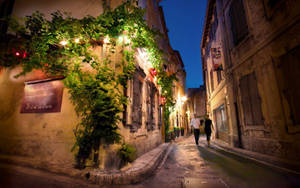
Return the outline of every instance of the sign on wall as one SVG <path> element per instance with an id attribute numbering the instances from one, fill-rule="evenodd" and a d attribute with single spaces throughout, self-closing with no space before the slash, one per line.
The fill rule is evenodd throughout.
<path id="1" fill-rule="evenodd" d="M 49 81 L 44 81 L 29 83 L 25 84 L 23 100 L 22 101 L 21 109 L 21 113 L 44 113 L 59 112 L 61 111 L 61 107 L 63 90 L 63 83 L 59 80 L 51 80 Z"/>
<path id="2" fill-rule="evenodd" d="M 213 68 L 215 71 L 220 69 L 222 64 L 221 60 L 222 60 L 221 56 L 222 57 L 221 47 L 214 47 L 216 48 L 211 48 L 211 56 L 212 58 Z"/>

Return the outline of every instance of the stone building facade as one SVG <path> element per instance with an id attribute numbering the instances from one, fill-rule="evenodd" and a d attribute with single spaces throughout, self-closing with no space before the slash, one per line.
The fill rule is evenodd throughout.
<path id="1" fill-rule="evenodd" d="M 187 113 L 189 117 L 189 122 L 190 122 L 192 115 L 196 114 L 197 117 L 204 118 L 204 117 L 206 113 L 206 90 L 204 86 L 200 86 L 199 88 L 188 88 L 187 91 L 187 95 L 188 99 L 187 104 L 187 108 L 188 112 Z"/>
<path id="2" fill-rule="evenodd" d="M 300 74 L 299 59 L 300 30 L 299 19 L 300 5 L 299 1 L 289 0 L 208 0 L 206 18 L 201 46 L 204 78 L 207 90 L 207 109 L 213 120 L 215 128 L 214 137 L 233 147 L 240 147 L 244 149 L 285 159 L 296 160 L 300 159 L 300 131 L 299 120 L 300 114 L 298 97 L 300 96 L 297 78 Z"/>
<path id="3" fill-rule="evenodd" d="M 22 69 L 18 67 L 11 69 L 0 68 L 0 157 L 16 161 L 22 161 L 29 165 L 36 167 L 48 169 L 56 171 L 61 168 L 72 168 L 75 162 L 74 153 L 70 152 L 75 141 L 75 137 L 73 131 L 80 121 L 75 112 L 74 107 L 69 99 L 70 95 L 65 87 L 62 92 L 62 99 L 60 112 L 52 113 L 20 113 L 22 100 L 25 90 L 25 84 L 29 81 L 33 84 L 37 82 L 45 82 L 63 84 L 58 80 L 47 80 L 38 70 L 17 78 L 13 78 Z M 164 141 L 162 135 L 162 108 L 159 102 L 159 88 L 149 80 L 149 72 L 150 64 L 144 57 L 144 52 L 141 48 L 136 54 L 136 70 L 126 92 L 130 102 L 127 106 L 126 111 L 123 115 L 126 123 L 120 122 L 119 126 L 119 130 L 125 142 L 134 146 L 137 151 L 137 157 L 161 144 Z M 81 18 L 87 15 L 96 16 L 103 12 L 103 1 L 75 0 L 71 2 L 68 0 L 55 0 L 51 1 L 43 0 L 31 0 L 24 2 L 20 0 L 10 1 L 1 1 L 0 8 L 11 9 L 1 16 L 5 16 L 11 13 L 19 17 L 23 17 L 29 15 L 38 10 L 43 13 L 49 18 L 50 14 L 58 9 L 64 12 L 71 12 L 73 17 Z M 170 60 L 174 53 L 168 41 L 162 9 L 156 0 L 139 0 L 139 6 L 146 9 L 145 19 L 150 26 L 158 29 L 166 36 L 159 43 L 162 49 L 168 54 Z M 119 162 L 116 156 L 119 145 L 115 144 L 101 147 L 99 155 L 99 168 L 106 169 L 117 168 Z M 100 54 L 100 57 L 105 57 L 107 52 L 104 44 L 95 48 L 95 53 Z M 106 2 L 112 9 L 125 2 L 121 0 L 111 0 Z M 173 66 L 184 66 L 175 61 L 170 64 L 166 64 L 166 70 Z M 112 61 L 116 61 L 121 57 L 117 52 L 112 57 Z M 5 26 L 2 24 L 1 29 L 6 30 Z"/>
<path id="4" fill-rule="evenodd" d="M 184 99 L 185 95 L 186 96 L 185 92 L 185 88 L 186 82 L 185 84 L 186 77 L 186 73 L 185 71 L 183 62 L 180 55 L 178 51 L 174 51 L 171 56 L 172 58 L 171 62 L 178 62 L 177 64 L 173 64 L 171 67 L 172 70 L 170 70 L 172 74 L 176 74 L 178 81 L 174 83 L 173 93 L 173 97 L 175 100 L 175 105 L 173 110 L 170 115 L 170 121 L 171 123 L 170 130 L 173 130 L 174 127 L 185 128 L 183 129 L 187 130 L 187 123 L 186 106 L 186 102 Z"/>

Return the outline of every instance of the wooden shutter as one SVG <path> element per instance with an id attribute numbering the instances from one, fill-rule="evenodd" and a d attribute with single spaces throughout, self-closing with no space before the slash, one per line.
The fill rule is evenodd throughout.
<path id="1" fill-rule="evenodd" d="M 249 90 L 251 104 L 251 108 L 253 117 L 253 124 L 256 125 L 262 125 L 263 123 L 263 119 L 261 107 L 261 98 L 260 98 L 258 90 L 256 77 L 254 72 L 250 74 L 249 74 L 248 78 L 249 84 L 248 90 Z"/>
<path id="2" fill-rule="evenodd" d="M 245 125 L 252 125 L 253 123 L 253 119 L 251 107 L 251 104 L 248 87 L 248 75 L 244 76 L 240 79 L 240 89 L 243 111 L 243 113 Z"/>
<path id="3" fill-rule="evenodd" d="M 147 130 L 154 130 L 155 126 L 155 121 L 154 117 L 155 109 L 155 101 L 156 89 L 153 83 L 152 82 L 148 82 L 147 85 L 147 93 L 148 97 L 147 104 Z"/>
<path id="4" fill-rule="evenodd" d="M 220 83 L 222 79 L 221 72 L 222 71 L 217 71 L 217 77 L 218 85 Z"/>
<path id="5" fill-rule="evenodd" d="M 242 0 L 234 0 L 231 5 L 230 7 L 229 14 L 231 25 L 232 34 L 233 40 L 234 45 L 237 45 L 248 33 L 248 28 L 246 18 L 246 16 Z"/>
<path id="6" fill-rule="evenodd" d="M 277 70 L 281 73 L 281 77 L 279 77 L 280 81 L 281 81 L 279 86 L 283 95 L 288 102 L 288 103 L 290 107 L 290 117 L 289 117 L 293 122 L 294 125 L 300 125 L 300 98 L 299 100 L 300 94 L 300 82 L 298 81 L 300 76 L 300 48 L 299 46 L 294 49 L 285 55 L 280 58 L 280 63 Z"/>
<path id="7" fill-rule="evenodd" d="M 139 78 L 139 74 L 136 72 L 133 77 L 133 98 L 132 115 L 132 120 L 133 128 L 137 130 L 142 124 L 142 88 L 143 84 L 141 80 Z"/>
<path id="8" fill-rule="evenodd" d="M 213 72 L 211 69 L 210 76 L 211 88 L 211 92 L 213 92 L 214 88 L 213 74 Z"/>

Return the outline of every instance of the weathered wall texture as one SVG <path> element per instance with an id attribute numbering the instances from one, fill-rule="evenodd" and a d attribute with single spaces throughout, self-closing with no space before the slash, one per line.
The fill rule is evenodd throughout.
<path id="1" fill-rule="evenodd" d="M 216 4 L 220 26 L 223 32 L 221 34 L 221 43 L 224 56 L 224 65 L 223 63 L 226 89 L 223 93 L 219 95 L 219 98 L 225 98 L 228 120 L 229 144 L 235 147 L 239 146 L 249 150 L 286 159 L 300 160 L 300 129 L 298 120 L 299 114 L 298 105 L 299 107 L 298 99 L 300 96 L 299 87 L 296 81 L 300 75 L 299 58 L 300 30 L 299 19 L 300 5 L 298 1 L 290 0 L 285 1 L 279 0 L 272 5 L 271 1 L 263 0 L 246 0 L 240 1 L 243 8 L 240 11 L 244 10 L 246 28 L 246 34 L 239 39 L 233 39 L 239 35 L 234 33 L 234 29 L 238 24 L 234 25 L 232 18 L 233 10 L 232 6 L 235 1 L 228 0 L 222 1 L 217 0 Z M 202 43 L 202 53 L 205 59 L 208 55 L 204 53 L 207 46 L 206 39 L 204 36 Z M 212 107 L 219 100 L 209 97 L 208 101 Z M 211 86 L 209 74 L 206 74 L 206 84 Z M 206 25 L 209 25 L 209 20 L 206 20 Z M 243 13 L 236 13 L 242 17 Z M 209 67 L 209 61 L 205 66 Z M 215 1 L 208 1 L 213 4 Z"/>
<path id="2" fill-rule="evenodd" d="M 25 77 L 20 77 L 17 79 L 13 78 L 18 72 L 18 68 L 13 69 L 3 69 L 0 73 L 0 102 L 1 106 L 0 111 L 0 154 L 23 157 L 36 161 L 40 165 L 64 165 L 68 167 L 72 167 L 74 156 L 71 150 L 75 140 L 73 130 L 79 121 L 73 108 L 73 106 L 68 99 L 69 97 L 67 89 L 64 89 L 63 94 L 61 113 L 43 113 L 39 114 L 35 113 L 27 114 L 20 114 L 22 97 L 24 93 L 24 80 L 30 80 L 36 77 L 35 74 L 29 74 Z"/>
<path id="3" fill-rule="evenodd" d="M 206 113 L 206 91 L 204 87 L 205 86 L 200 86 L 200 88 L 189 88 L 187 89 L 188 103 L 188 108 L 189 112 L 191 115 L 196 114 L 196 116 L 200 116 L 201 118 L 205 118 L 204 117 Z"/>

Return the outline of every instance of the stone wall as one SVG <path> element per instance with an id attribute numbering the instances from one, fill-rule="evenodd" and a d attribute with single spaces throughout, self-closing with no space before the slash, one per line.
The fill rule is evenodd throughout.
<path id="1" fill-rule="evenodd" d="M 269 5 L 267 0 L 245 0 L 239 1 L 244 9 L 245 19 L 248 31 L 244 38 L 237 43 L 234 42 L 233 35 L 233 29 L 234 25 L 230 16 L 231 6 L 236 1 L 228 0 L 223 1 L 217 0 L 218 17 L 221 21 L 221 41 L 224 51 L 224 73 L 226 91 L 223 95 L 227 104 L 228 113 L 229 133 L 231 138 L 230 145 L 235 147 L 240 146 L 248 150 L 288 159 L 296 160 L 300 159 L 299 151 L 300 137 L 300 127 L 297 123 L 293 123 L 292 112 L 292 106 L 298 104 L 296 98 L 294 104 L 290 102 L 285 92 L 282 88 L 282 84 L 291 85 L 300 76 L 298 62 L 300 58 L 296 55 L 299 51 L 300 37 L 299 13 L 300 9 L 299 2 L 292 0 L 283 1 L 281 0 L 276 2 L 273 8 Z M 250 104 L 253 108 L 250 112 L 251 116 L 244 105 L 245 99 L 243 92 L 245 84 L 241 84 L 243 79 L 252 74 L 251 85 L 247 92 L 250 98 L 255 98 L 254 103 Z M 294 79 L 288 78 L 288 74 L 283 74 L 284 69 L 279 67 L 284 63 L 287 64 L 290 60 L 295 68 L 290 70 Z M 259 116 L 261 111 L 262 119 L 249 124 L 249 118 L 255 118 Z M 209 104 L 217 103 L 215 99 L 210 99 Z M 209 75 L 205 78 L 210 85 Z M 294 89 L 298 88 L 297 83 L 294 83 Z M 241 145 L 236 142 L 241 139 Z M 257 94 L 252 92 L 257 89 Z M 209 25 L 208 19 L 205 23 Z M 209 90 L 207 94 L 212 94 Z"/>

